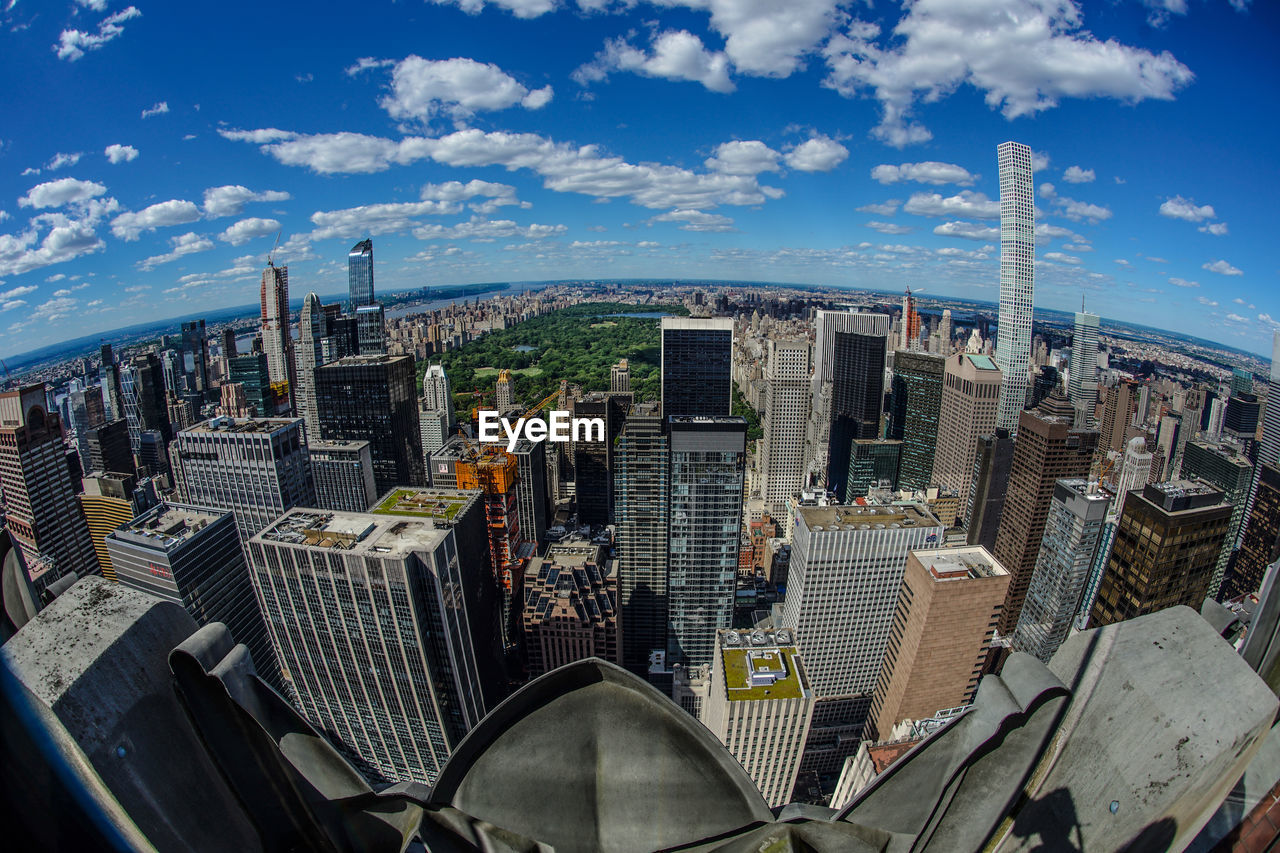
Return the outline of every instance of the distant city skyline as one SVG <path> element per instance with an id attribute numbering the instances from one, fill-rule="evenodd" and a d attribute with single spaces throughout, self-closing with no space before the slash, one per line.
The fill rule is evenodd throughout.
<path id="1" fill-rule="evenodd" d="M 338 15 L 245 7 L 199 18 L 187 7 L 70 2 L 57 9 L 17 1 L 0 13 L 0 67 L 25 85 L 4 95 L 12 121 L 0 140 L 0 352 L 7 356 L 152 317 L 184 316 L 250 302 L 276 235 L 276 262 L 289 265 L 296 293 L 345 290 L 344 252 L 368 235 L 378 243 L 378 290 L 491 281 L 640 277 L 770 280 L 995 300 L 998 282 L 997 179 L 990 148 L 1006 140 L 1025 142 L 1036 154 L 1036 307 L 1072 311 L 1086 293 L 1091 311 L 1265 353 L 1278 316 L 1268 201 L 1276 181 L 1270 40 L 1279 14 L 1271 3 L 1044 4 L 1011 0 L 966 17 L 940 1 L 876 6 L 815 0 L 757 14 L 730 2 L 617 5 L 523 0 L 437 2 L 362 9 L 362 27 L 333 40 Z M 1014 48 L 1016 20 L 1020 62 L 994 66 L 985 58 Z M 949 58 L 921 77 L 919 56 L 938 50 Z M 271 33 L 291 32 L 290 51 L 269 50 Z"/>

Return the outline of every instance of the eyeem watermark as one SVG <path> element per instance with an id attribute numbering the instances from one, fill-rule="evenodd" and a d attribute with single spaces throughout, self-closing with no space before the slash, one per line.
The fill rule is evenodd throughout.
<path id="1" fill-rule="evenodd" d="M 552 410 L 548 420 L 520 418 L 513 425 L 508 418 L 500 417 L 496 412 L 482 411 L 479 415 L 479 441 L 484 442 L 500 442 L 505 432 L 508 452 L 514 452 L 518 441 L 523 436 L 533 442 L 549 441 L 560 442 L 604 442 L 606 432 L 604 419 L 599 417 L 589 418 L 572 417 L 567 410 Z"/>

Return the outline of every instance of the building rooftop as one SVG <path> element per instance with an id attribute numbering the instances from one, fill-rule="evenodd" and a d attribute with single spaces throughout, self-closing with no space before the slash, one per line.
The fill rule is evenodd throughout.
<path id="1" fill-rule="evenodd" d="M 119 540 L 144 545 L 151 548 L 168 552 L 191 540 L 196 533 L 223 517 L 231 515 L 231 511 L 193 505 L 170 503 L 163 503 L 120 527 L 109 535 Z"/>
<path id="2" fill-rule="evenodd" d="M 844 529 L 875 529 L 921 525 L 941 527 L 941 522 L 920 503 L 900 503 L 892 505 L 859 505 L 799 506 L 797 511 L 809 529 L 837 530 Z"/>
<path id="3" fill-rule="evenodd" d="M 394 355 L 383 353 L 376 354 L 350 355 L 328 363 L 317 368 L 318 370 L 339 367 L 373 365 L 393 362 L 410 358 L 406 355 Z"/>
<path id="4" fill-rule="evenodd" d="M 930 573 L 939 582 L 954 580 L 994 577 L 1009 573 L 983 546 L 973 546 L 947 549 L 923 549 L 910 552 Z"/>
<path id="5" fill-rule="evenodd" d="M 181 431 L 188 433 L 216 432 L 223 433 L 256 433 L 269 434 L 302 422 L 300 418 L 235 418 L 220 416 L 196 424 Z"/>
<path id="6" fill-rule="evenodd" d="M 367 513 L 355 513 L 301 509 L 292 509 L 276 522 L 250 540 L 295 546 L 339 550 L 360 554 L 401 556 L 420 551 L 433 551 L 448 534 L 448 526 L 437 526 L 432 519 L 412 520 L 397 516 L 377 516 Z"/>
<path id="7" fill-rule="evenodd" d="M 923 738 L 910 738 L 893 742 L 877 744 L 867 746 L 867 754 L 876 775 L 881 774 L 899 758 L 907 753 L 923 740 Z"/>
<path id="8" fill-rule="evenodd" d="M 309 450 L 313 451 L 332 451 L 357 453 L 362 449 L 370 444 L 368 441 L 336 441 L 313 439 L 307 442 Z"/>
<path id="9" fill-rule="evenodd" d="M 966 354 L 967 359 L 979 370 L 983 370 L 994 371 L 999 369 L 993 358 L 989 356 L 980 354 Z"/>
<path id="10" fill-rule="evenodd" d="M 720 643 L 727 698 L 732 701 L 772 700 L 801 698 L 808 694 L 808 686 L 792 632 L 786 628 L 773 631 L 758 630 L 744 631 L 729 630 L 720 632 Z"/>
<path id="11" fill-rule="evenodd" d="M 428 518 L 450 522 L 468 505 L 476 499 L 478 491 L 421 488 L 402 487 L 394 489 L 377 502 L 371 511 L 372 514 Z"/>

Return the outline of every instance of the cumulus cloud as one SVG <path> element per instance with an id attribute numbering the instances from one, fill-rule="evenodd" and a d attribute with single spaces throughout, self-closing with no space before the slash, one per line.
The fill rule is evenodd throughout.
<path id="1" fill-rule="evenodd" d="M 234 246 L 239 246 L 252 240 L 276 233 L 280 230 L 281 225 L 278 220 L 253 217 L 241 220 L 230 226 L 218 235 L 218 239 Z"/>
<path id="2" fill-rule="evenodd" d="M 910 226 L 876 221 L 864 222 L 864 227 L 870 228 L 884 234 L 893 235 L 899 235 L 909 233 L 915 229 Z"/>
<path id="3" fill-rule="evenodd" d="M 422 187 L 420 197 L 425 201 L 450 202 L 454 203 L 469 202 L 468 206 L 475 212 L 489 214 L 504 206 L 516 206 L 527 208 L 531 206 L 528 202 L 522 202 L 517 198 L 515 188 L 510 185 L 480 180 L 472 180 L 465 183 L 457 181 L 450 181 L 440 184 L 427 184 Z"/>
<path id="4" fill-rule="evenodd" d="M 965 190 L 953 196 L 945 197 L 937 193 L 914 193 L 902 208 L 904 212 L 917 215 L 936 217 L 964 216 L 981 219 L 1000 219 L 1000 205 L 998 200 L 989 199 L 982 193 Z"/>
<path id="5" fill-rule="evenodd" d="M 215 248 L 215 244 L 205 236 L 199 235 L 194 232 L 190 232 L 170 239 L 171 251 L 165 254 L 149 257 L 140 262 L 138 266 L 144 270 L 150 270 L 160 265 L 174 261 L 186 255 L 210 250 Z"/>
<path id="6" fill-rule="evenodd" d="M 237 215 L 241 213 L 245 204 L 252 202 L 273 202 L 290 200 L 289 192 L 271 190 L 256 192 L 240 185 L 225 185 L 206 189 L 203 195 L 203 210 L 206 217 L 213 218 Z"/>
<path id="7" fill-rule="evenodd" d="M 1131 104 L 1148 99 L 1171 100 L 1179 89 L 1190 83 L 1194 74 L 1166 50 L 1158 54 L 1111 40 L 1101 41 L 1085 28 L 1079 5 L 1063 0 L 1010 0 L 1000 3 L 957 3 L 952 0 L 918 0 L 905 6 L 905 13 L 889 33 L 882 32 L 880 25 L 855 18 L 843 32 L 832 36 L 823 49 L 829 72 L 823 84 L 850 98 L 869 92 L 881 105 L 883 119 L 872 135 L 895 147 L 929 140 L 933 134 L 912 117 L 916 102 L 939 100 L 967 83 L 984 93 L 987 105 L 1009 118 L 1030 115 L 1057 106 L 1063 98 L 1107 97 Z"/>
<path id="8" fill-rule="evenodd" d="M 1228 232 L 1228 227 L 1226 222 L 1213 222 L 1200 226 L 1197 230 L 1203 233 L 1207 233 L 1216 236 L 1225 236 Z"/>
<path id="9" fill-rule="evenodd" d="M 691 209 L 678 209 L 650 218 L 655 222 L 677 222 L 681 230 L 700 232 L 727 232 L 734 231 L 734 221 L 729 217 Z"/>
<path id="10" fill-rule="evenodd" d="M 733 141 L 720 144 L 715 150 L 715 154 L 704 162 L 709 170 L 724 174 L 753 176 L 762 172 L 779 170 L 778 160 L 780 155 L 761 141 Z"/>
<path id="11" fill-rule="evenodd" d="M 64 178 L 39 184 L 29 190 L 27 194 L 18 200 L 19 206 L 40 209 L 61 207 L 69 203 L 80 202 L 103 195 L 107 188 L 103 184 L 71 178 Z"/>
<path id="12" fill-rule="evenodd" d="M 933 233 L 938 235 L 985 242 L 998 240 L 1000 235 L 997 227 L 962 221 L 949 221 L 933 228 Z"/>
<path id="13" fill-rule="evenodd" d="M 118 164 L 131 161 L 135 159 L 139 156 L 139 151 L 130 145 L 112 144 L 105 147 L 104 154 L 111 164 Z"/>
<path id="14" fill-rule="evenodd" d="M 1184 279 L 1179 277 L 1170 277 L 1169 282 L 1177 287 L 1188 288 L 1197 288 L 1201 286 L 1198 282 Z M 1124 265 L 1128 265 L 1126 261 Z"/>
<path id="15" fill-rule="evenodd" d="M 450 226 L 431 224 L 421 225 L 413 231 L 414 236 L 422 240 L 451 239 L 464 239 L 479 242 L 491 242 L 497 239 L 517 237 L 534 240 L 548 239 L 564 233 L 569 229 L 563 224 L 549 225 L 536 223 L 526 226 L 521 226 L 510 220 L 486 220 L 480 216 L 473 216 L 470 220 Z"/>
<path id="16" fill-rule="evenodd" d="M 1197 302 L 1203 305 L 1211 307 L 1218 307 L 1219 303 L 1204 296 L 1197 296 Z"/>
<path id="17" fill-rule="evenodd" d="M 1083 169 L 1076 165 L 1072 165 L 1065 170 L 1063 174 L 1063 180 L 1071 184 L 1089 183 L 1096 180 L 1096 175 L 1093 169 Z"/>
<path id="18" fill-rule="evenodd" d="M 200 218 L 200 211 L 194 203 L 184 200 L 170 200 L 152 205 L 136 212 L 128 212 L 118 215 L 111 223 L 112 233 L 118 238 L 130 241 L 138 239 L 143 232 L 165 227 L 193 222 Z"/>
<path id="19" fill-rule="evenodd" d="M 313 240 L 327 239 L 339 237 L 350 238 L 354 235 L 375 235 L 409 231 L 418 224 L 414 219 L 426 215 L 444 215 L 458 212 L 460 206 L 453 201 L 427 200 L 418 202 L 373 204 L 328 211 L 318 211 L 312 214 L 311 221 L 316 226 L 309 236 Z"/>
<path id="20" fill-rule="evenodd" d="M 30 285 L 23 285 L 0 293 L 0 301 L 10 301 L 35 292 L 38 290 L 38 286 Z"/>
<path id="21" fill-rule="evenodd" d="M 96 34 L 75 29 L 66 29 L 61 32 L 58 43 L 52 48 L 58 58 L 70 61 L 75 61 L 83 57 L 87 51 L 97 50 L 124 33 L 123 23 L 141 16 L 141 12 L 135 6 L 130 6 L 100 21 Z M 97 6 L 90 6 L 97 11 L 102 11 Z"/>
<path id="22" fill-rule="evenodd" d="M 170 110 L 167 101 L 156 102 L 151 108 L 143 109 L 141 113 L 141 118 L 145 119 L 154 116 L 168 113 Z"/>
<path id="23" fill-rule="evenodd" d="M 725 53 L 718 51 L 708 51 L 699 37 L 684 30 L 654 33 L 648 52 L 632 45 L 624 38 L 610 39 L 592 61 L 573 71 L 572 78 L 581 85 L 602 81 L 615 71 L 629 72 L 649 77 L 696 82 L 713 91 L 727 93 L 735 90 L 735 86 L 729 76 L 729 60 Z"/>
<path id="24" fill-rule="evenodd" d="M 75 165 L 82 158 L 83 154 L 79 152 L 71 153 L 65 153 L 59 152 L 54 155 L 44 167 L 47 171 L 55 171 L 64 167 Z"/>
<path id="25" fill-rule="evenodd" d="M 1095 224 L 1112 216 L 1110 209 L 1104 206 L 1078 201 L 1058 194 L 1053 184 L 1045 182 L 1039 186 L 1039 195 L 1058 207 L 1064 216 L 1075 221 L 1086 220 Z"/>
<path id="26" fill-rule="evenodd" d="M 1212 205 L 1196 205 L 1194 201 L 1180 196 L 1176 196 L 1166 200 L 1159 208 L 1160 215 L 1190 222 L 1199 222 L 1217 217 Z"/>
<path id="27" fill-rule="evenodd" d="M 1243 271 L 1233 266 L 1225 260 L 1219 259 L 1202 265 L 1203 269 L 1222 275 L 1229 276 L 1238 276 L 1243 275 Z"/>
<path id="28" fill-rule="evenodd" d="M 896 199 L 891 199 L 882 203 L 873 203 L 861 206 L 856 208 L 857 211 L 867 213 L 884 216 L 891 216 L 895 215 L 902 202 Z"/>
<path id="29" fill-rule="evenodd" d="M 411 54 L 395 65 L 392 73 L 391 92 L 380 101 L 381 105 L 393 118 L 428 122 L 440 115 L 446 115 L 456 120 L 465 120 L 478 112 L 501 110 L 520 104 L 528 109 L 540 109 L 552 99 L 553 91 L 550 86 L 531 90 L 503 71 L 496 64 L 479 62 L 468 58 L 455 58 L 444 60 L 430 60 Z"/>
<path id="30" fill-rule="evenodd" d="M 525 19 L 536 18 L 551 11 L 555 8 L 557 0 L 487 0 L 493 6 L 507 10 L 516 17 Z M 478 14 L 486 5 L 486 0 L 429 0 L 439 5 L 455 5 L 467 14 L 474 15 Z"/>
<path id="31" fill-rule="evenodd" d="M 96 234 L 92 227 L 81 222 L 71 221 L 54 227 L 40 240 L 38 229 L 32 228 L 18 235 L 0 234 L 0 275 L 18 275 L 53 264 L 68 261 L 85 254 L 95 252 L 103 248 L 105 244 Z"/>
<path id="32" fill-rule="evenodd" d="M 933 161 L 916 163 L 903 163 L 899 165 L 883 164 L 872 167 L 871 178 L 882 184 L 892 184 L 906 181 L 936 185 L 952 183 L 966 186 L 973 184 L 974 176 L 968 170 L 958 165 Z"/>
<path id="33" fill-rule="evenodd" d="M 805 172 L 829 172 L 844 161 L 849 155 L 848 149 L 840 143 L 824 135 L 818 135 L 790 149 L 785 156 L 785 162 L 792 169 Z"/>
<path id="34" fill-rule="evenodd" d="M 1061 264 L 1076 265 L 1082 264 L 1082 259 L 1059 252 L 1048 252 L 1043 255 L 1045 260 Z"/>

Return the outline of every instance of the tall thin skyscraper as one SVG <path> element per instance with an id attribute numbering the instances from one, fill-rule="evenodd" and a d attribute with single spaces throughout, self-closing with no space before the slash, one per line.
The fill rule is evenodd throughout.
<path id="1" fill-rule="evenodd" d="M 924 488 L 932 482 L 946 361 L 943 356 L 899 351 L 894 355 L 891 405 L 888 432 L 888 438 L 902 440 L 899 488 L 914 490 Z"/>
<path id="2" fill-rule="evenodd" d="M 1256 498 L 1263 465 L 1280 468 L 1280 330 L 1273 333 L 1273 351 L 1265 412 L 1263 416 L 1262 440 L 1259 444 L 1253 481 L 1245 512 L 1244 520 L 1237 538 L 1237 547 L 1242 544 L 1253 515 L 1253 508 Z M 1230 406 L 1236 396 L 1233 390 L 1233 397 L 1228 406 L 1227 419 L 1230 420 L 1231 412 Z"/>
<path id="3" fill-rule="evenodd" d="M 967 545 L 980 545 L 990 551 L 994 548 L 1008 486 L 1009 475 L 1012 461 L 1014 442 L 1006 430 L 996 429 L 994 433 L 979 436 L 973 479 L 964 510 L 967 527 Z"/>
<path id="4" fill-rule="evenodd" d="M 1094 410 L 1097 399 L 1097 368 L 1099 315 L 1081 311 L 1075 314 L 1075 319 L 1069 378 L 1069 397 L 1076 412 L 1076 426 L 1087 427 L 1094 419 Z"/>
<path id="5" fill-rule="evenodd" d="M 655 401 L 633 405 L 623 426 L 614 455 L 615 530 L 622 625 L 623 665 L 640 676 L 647 674 L 651 652 L 667 650 L 668 481 L 668 441 L 659 407 Z"/>
<path id="6" fill-rule="evenodd" d="M 667 647 L 672 660 L 696 666 L 710 664 L 717 630 L 731 627 L 741 530 L 747 423 L 740 417 L 704 417 L 676 416 L 667 418 L 670 461 L 668 589 L 669 638 Z"/>
<path id="7" fill-rule="evenodd" d="M 831 366 L 831 405 L 826 478 L 827 488 L 835 492 L 840 500 L 845 499 L 853 441 L 879 438 L 884 394 L 884 369 L 887 350 L 887 337 L 872 333 L 839 330 L 834 332 Z"/>
<path id="8" fill-rule="evenodd" d="M 289 316 L 288 266 L 277 267 L 270 263 L 263 271 L 260 295 L 261 311 L 260 316 L 263 350 L 267 356 L 269 376 L 273 383 L 288 382 L 291 396 L 297 393 L 294 354 Z"/>
<path id="9" fill-rule="evenodd" d="M 1105 389 L 1103 417 L 1100 442 L 1104 449 L 1118 453 L 1124 452 L 1128 439 L 1128 431 L 1133 424 L 1137 400 L 1138 384 L 1131 380 L 1121 380 Z"/>
<path id="10" fill-rule="evenodd" d="M 1002 373 L 990 356 L 958 352 L 946 360 L 936 445 L 931 479 L 934 484 L 954 490 L 967 501 L 974 473 L 980 436 L 992 434 L 996 427 L 998 400 L 1001 393 Z"/>
<path id="11" fill-rule="evenodd" d="M 996 350 L 995 357 L 1003 378 L 996 425 L 1015 434 L 1019 424 L 1019 414 L 1025 406 L 1031 356 L 1031 335 L 1034 298 L 1035 216 L 1033 161 L 1031 149 L 1027 145 L 1009 141 L 998 145 L 1001 223 L 1000 300 Z"/>
<path id="12" fill-rule="evenodd" d="M 370 237 L 355 244 L 348 256 L 349 280 L 349 294 L 352 311 L 375 303 L 373 264 L 373 245 Z"/>
<path id="13" fill-rule="evenodd" d="M 731 414 L 732 358 L 734 323 L 730 318 L 663 317 L 661 321 L 661 375 L 662 411 L 664 416 L 691 416 L 726 417 Z"/>
<path id="14" fill-rule="evenodd" d="M 296 366 L 298 385 L 294 397 L 298 414 L 302 417 L 309 438 L 319 438 L 319 424 L 316 404 L 314 370 L 324 363 L 322 342 L 327 332 L 326 319 L 319 296 L 314 292 L 309 292 L 304 299 L 299 320 L 299 332 L 296 350 Z"/>
<path id="15" fill-rule="evenodd" d="M 1141 436 L 1136 436 L 1127 443 L 1122 460 L 1116 490 L 1116 511 L 1119 512 L 1123 507 L 1126 494 L 1135 490 L 1141 493 L 1151 478 L 1153 455 L 1147 451 L 1145 439 Z"/>
<path id="16" fill-rule="evenodd" d="M 810 413 L 810 346 L 808 340 L 770 340 L 768 344 L 767 383 L 762 445 L 763 496 L 770 512 L 776 517 L 785 516 L 788 499 L 799 492 L 804 472 L 805 433 Z"/>
<path id="17" fill-rule="evenodd" d="M 1264 464 L 1259 466 L 1258 486 L 1249 525 L 1241 545 L 1223 583 L 1219 598 L 1223 600 L 1256 592 L 1260 589 L 1268 566 L 1280 558 L 1280 469 Z"/>
<path id="18" fill-rule="evenodd" d="M 457 422 L 456 420 L 450 383 L 442 365 L 438 364 L 429 364 L 426 369 L 423 379 L 423 400 L 425 409 L 440 411 L 446 413 L 446 427 L 450 427 Z"/>

